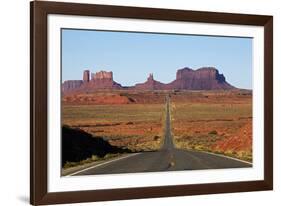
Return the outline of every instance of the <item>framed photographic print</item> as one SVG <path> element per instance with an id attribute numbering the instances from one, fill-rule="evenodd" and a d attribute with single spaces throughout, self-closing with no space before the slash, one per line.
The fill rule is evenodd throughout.
<path id="1" fill-rule="evenodd" d="M 273 16 L 175 10 L 36 1 L 31 3 L 31 136 L 31 203 L 35 205 L 144 198 L 236 192 L 272 190 L 273 184 Z"/>

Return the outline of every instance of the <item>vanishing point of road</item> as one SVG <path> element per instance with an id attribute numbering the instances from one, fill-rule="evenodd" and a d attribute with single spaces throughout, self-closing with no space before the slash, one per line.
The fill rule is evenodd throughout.
<path id="1" fill-rule="evenodd" d="M 211 169 L 234 168 L 249 167 L 253 166 L 249 163 L 236 159 L 220 155 L 197 151 L 178 149 L 174 147 L 171 131 L 170 104 L 170 99 L 168 95 L 166 98 L 166 117 L 165 126 L 164 141 L 161 149 L 157 151 L 149 152 L 143 152 L 131 154 L 127 155 L 127 156 L 111 160 L 93 166 L 74 173 L 71 175 L 83 175 L 106 174 L 126 173 L 141 172 L 148 172 L 171 171 L 188 170 Z"/>

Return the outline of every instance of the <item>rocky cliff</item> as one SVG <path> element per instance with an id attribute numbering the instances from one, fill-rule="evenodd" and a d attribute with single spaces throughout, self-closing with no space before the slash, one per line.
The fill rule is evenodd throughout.
<path id="1" fill-rule="evenodd" d="M 196 70 L 191 69 L 187 67 L 178 70 L 176 76 L 176 80 L 175 80 L 169 84 L 168 84 L 170 88 L 178 89 L 195 90 L 208 90 L 227 89 L 233 89 L 235 88 L 228 83 L 227 83 L 223 74 L 219 74 L 218 70 L 216 68 L 210 67 L 203 67 Z"/>
<path id="2" fill-rule="evenodd" d="M 89 83 L 85 84 L 82 85 L 82 89 L 92 91 L 90 90 L 101 89 L 121 89 L 122 87 L 122 86 L 113 80 L 113 74 L 112 72 L 100 71 L 101 72 L 97 72 L 93 74 L 92 73 L 91 81 L 90 79 Z"/>
<path id="3" fill-rule="evenodd" d="M 102 71 L 92 74 L 90 79 L 88 70 L 83 73 L 83 80 L 69 80 L 64 82 L 62 86 L 63 92 L 73 92 L 71 91 L 88 92 L 93 91 L 101 89 L 124 89 L 147 90 L 176 90 L 174 89 L 183 90 L 225 90 L 234 89 L 236 88 L 226 82 L 224 75 L 219 73 L 217 69 L 213 67 L 203 67 L 196 70 L 186 67 L 181 69 L 177 70 L 176 79 L 170 83 L 166 84 L 160 82 L 155 80 L 152 73 L 150 74 L 146 81 L 147 82 L 137 84 L 132 87 L 124 87 L 113 80 L 113 73 L 111 72 Z"/>
<path id="4" fill-rule="evenodd" d="M 212 67 L 203 67 L 199 69 L 195 70 L 186 67 L 178 70 L 176 74 L 176 80 L 172 81 L 171 83 L 165 84 L 158 81 L 154 80 L 152 75 L 150 75 L 146 82 L 140 84 L 136 84 L 134 88 L 136 89 L 151 90 L 172 90 L 176 89 L 183 90 L 219 90 L 234 89 L 234 87 L 227 83 L 223 74 L 219 74 L 218 70 Z"/>
<path id="5" fill-rule="evenodd" d="M 63 82 L 62 87 L 62 92 L 72 91 L 78 89 L 76 88 L 82 87 L 80 86 L 84 83 L 83 82 L 82 80 L 67 80 Z"/>
<path id="6" fill-rule="evenodd" d="M 101 71 L 93 74 L 92 75 L 92 79 L 93 81 L 98 80 L 102 80 L 106 79 L 114 81 L 113 80 L 113 72 L 112 72 Z"/>
<path id="7" fill-rule="evenodd" d="M 133 89 L 144 90 L 160 90 L 165 89 L 165 87 L 166 85 L 158 81 L 154 80 L 153 75 L 154 74 L 149 74 L 149 77 L 148 77 L 146 82 L 137 84 L 133 87 L 132 87 Z"/>
<path id="8" fill-rule="evenodd" d="M 83 73 L 83 81 L 81 80 L 71 80 L 65 81 L 62 85 L 62 89 L 63 93 L 72 92 L 90 92 L 95 90 L 104 89 L 122 89 L 122 86 L 113 80 L 113 73 L 111 72 L 101 71 L 96 73 L 92 73 L 91 76 L 91 80 L 90 77 L 90 72 L 86 69 Z"/>

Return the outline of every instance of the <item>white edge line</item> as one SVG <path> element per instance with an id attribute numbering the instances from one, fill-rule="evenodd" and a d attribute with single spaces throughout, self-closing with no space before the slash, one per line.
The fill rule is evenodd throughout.
<path id="1" fill-rule="evenodd" d="M 252 165 L 254 165 L 250 162 L 249 162 L 242 160 L 236 158 L 223 155 L 209 152 L 205 151 L 199 151 L 197 152 L 201 152 L 209 154 L 216 156 L 222 157 L 234 160 L 245 163 Z M 195 151 L 197 150 L 192 150 Z"/>
<path id="2" fill-rule="evenodd" d="M 119 160 L 128 158 L 136 155 L 140 154 L 142 153 L 136 153 L 134 154 L 130 154 L 126 156 L 111 160 L 95 165 L 91 167 L 86 168 L 82 170 L 75 172 L 65 176 L 63 177 L 67 177 L 75 175 L 88 170 L 104 165 L 108 164 L 112 162 L 119 161 Z"/>

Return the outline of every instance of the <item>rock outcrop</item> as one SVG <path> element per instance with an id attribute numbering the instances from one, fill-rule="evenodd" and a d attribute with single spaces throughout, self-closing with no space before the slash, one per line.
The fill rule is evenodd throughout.
<path id="1" fill-rule="evenodd" d="M 89 82 L 90 80 L 90 71 L 89 70 L 85 70 L 83 73 L 83 82 Z"/>
<path id="2" fill-rule="evenodd" d="M 203 67 L 196 70 L 195 70 L 185 67 L 185 68 L 178 70 L 176 76 L 176 80 L 175 80 L 169 84 L 170 89 L 171 88 L 177 89 L 196 90 L 210 90 L 229 89 L 233 89 L 235 88 L 228 83 L 227 83 L 223 74 L 219 74 L 218 70 L 216 68 L 210 67 Z"/>
<path id="3" fill-rule="evenodd" d="M 90 74 L 89 70 L 85 70 L 83 73 L 83 80 L 69 80 L 64 82 L 62 86 L 62 89 L 63 93 L 72 92 L 90 92 L 95 90 L 104 89 L 122 89 L 122 86 L 114 81 L 113 80 L 113 73 L 111 72 L 101 71 L 93 74 L 92 72 L 91 76 L 91 80 L 90 78 Z"/>
<path id="4" fill-rule="evenodd" d="M 147 90 L 225 90 L 234 89 L 236 88 L 226 82 L 224 75 L 219 73 L 217 69 L 213 67 L 203 67 L 196 70 L 186 67 L 181 69 L 177 70 L 176 79 L 170 83 L 166 84 L 157 81 L 153 78 L 153 74 L 149 74 L 146 82 L 137 84 L 132 87 L 124 87 L 118 83 L 113 80 L 113 73 L 111 72 L 102 71 L 92 74 L 90 80 L 90 73 L 88 70 L 84 71 L 83 76 L 83 80 L 69 80 L 64 82 L 62 86 L 63 93 L 75 91 L 82 92 L 89 92 L 102 89 L 124 89 Z"/>
<path id="5" fill-rule="evenodd" d="M 162 83 L 158 81 L 154 80 L 152 72 L 147 79 L 147 81 L 143 83 L 136 84 L 133 88 L 133 89 L 142 90 L 161 90 L 165 88 L 165 84 Z"/>
<path id="6" fill-rule="evenodd" d="M 99 72 L 98 72 L 94 74 L 92 74 L 92 80 L 102 80 L 106 79 L 114 81 L 113 80 L 113 73 L 110 71 L 111 72 L 101 71 Z"/>
<path id="7" fill-rule="evenodd" d="M 171 83 L 165 84 L 158 81 L 154 80 L 151 73 L 149 77 L 145 83 L 137 84 L 135 85 L 134 89 L 151 90 L 176 90 L 174 89 L 183 90 L 219 90 L 234 89 L 234 87 L 227 83 L 223 74 L 219 74 L 218 70 L 212 67 L 203 67 L 197 70 L 194 70 L 187 67 L 178 70 L 176 76 L 176 80 L 172 81 Z"/>
<path id="8" fill-rule="evenodd" d="M 111 72 L 102 71 L 95 73 L 90 76 L 92 77 L 91 80 L 90 79 L 89 83 L 85 84 L 82 85 L 82 89 L 89 91 L 97 89 L 121 89 L 122 87 L 122 86 L 113 80 L 113 73 Z"/>
<path id="9" fill-rule="evenodd" d="M 66 80 L 62 85 L 62 90 L 63 94 L 65 92 L 76 90 L 78 88 L 80 88 L 83 83 L 83 81 L 81 80 Z"/>

